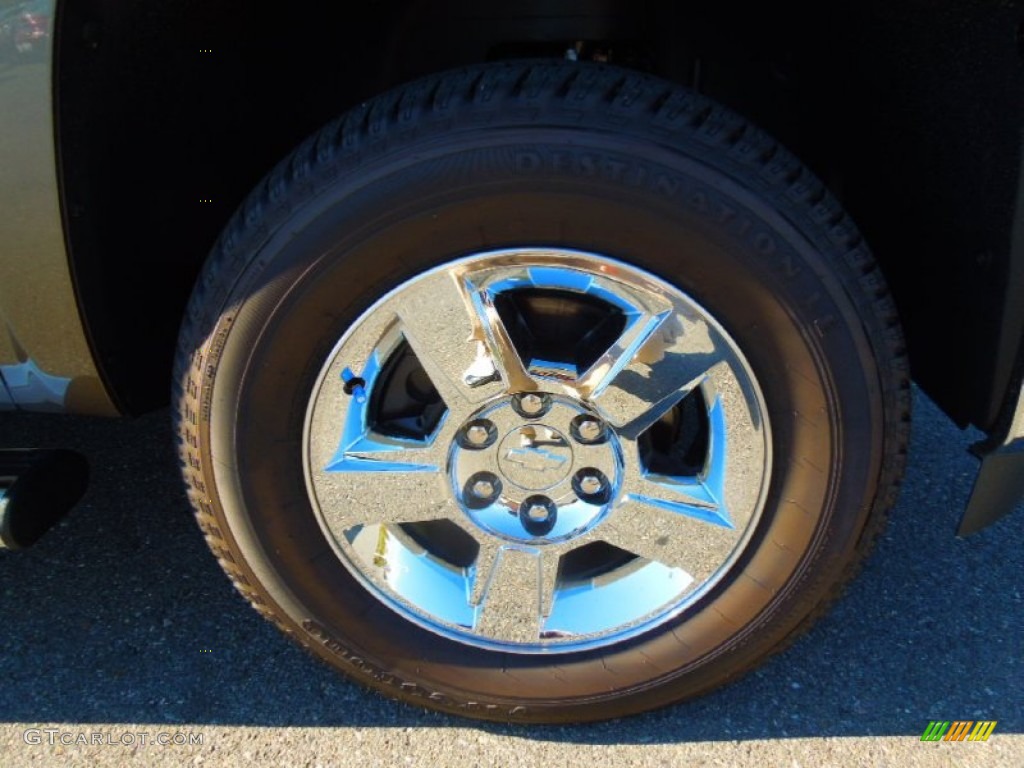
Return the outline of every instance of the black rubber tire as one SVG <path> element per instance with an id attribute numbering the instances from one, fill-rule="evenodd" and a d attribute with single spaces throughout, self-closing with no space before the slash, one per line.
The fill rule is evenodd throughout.
<path id="1" fill-rule="evenodd" d="M 780 145 L 738 116 L 698 95 L 656 78 L 599 65 L 553 62 L 485 65 L 434 76 L 375 98 L 328 125 L 302 145 L 261 183 L 230 222 L 197 283 L 181 333 L 175 378 L 182 467 L 205 538 L 236 586 L 261 613 L 325 661 L 380 692 L 440 710 L 496 720 L 579 721 L 626 715 L 696 695 L 735 677 L 791 641 L 839 593 L 879 530 L 903 469 L 909 421 L 908 374 L 898 319 L 881 275 L 855 227 L 821 183 Z M 302 427 L 313 383 L 330 350 L 351 322 L 383 294 L 426 268 L 476 251 L 529 245 L 562 246 L 600 253 L 640 266 L 681 287 L 718 318 L 744 351 L 762 386 L 772 425 L 774 464 L 767 506 L 745 556 L 694 608 L 646 635 L 600 650 L 573 654 L 513 655 L 462 646 L 415 626 L 376 600 L 350 576 L 327 544 L 310 507 L 302 465 Z"/>

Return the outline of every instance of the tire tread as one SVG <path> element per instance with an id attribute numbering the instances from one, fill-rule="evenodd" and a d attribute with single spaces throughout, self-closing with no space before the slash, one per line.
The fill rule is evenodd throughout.
<path id="1" fill-rule="evenodd" d="M 175 363 L 172 395 L 180 464 L 199 526 L 208 544 L 236 589 L 259 613 L 306 648 L 318 651 L 316 643 L 283 619 L 244 562 L 234 557 L 235 546 L 218 517 L 204 482 L 210 467 L 204 466 L 200 445 L 202 382 L 212 374 L 208 369 L 212 337 L 235 282 L 269 229 L 304 202 L 319 182 L 358 162 L 361 154 L 386 145 L 425 121 L 448 125 L 459 113 L 519 110 L 542 103 L 570 114 L 597 102 L 610 124 L 680 143 L 692 141 L 723 151 L 740 175 L 760 181 L 763 193 L 791 209 L 806 211 L 809 224 L 839 255 L 835 267 L 863 320 L 880 368 L 886 438 L 876 496 L 844 569 L 822 600 L 770 654 L 784 650 L 828 610 L 858 571 L 881 535 L 904 473 L 909 435 L 910 395 L 909 366 L 897 311 L 882 274 L 858 230 L 832 193 L 788 150 L 744 118 L 694 92 L 647 75 L 583 63 L 570 67 L 554 62 L 514 62 L 474 67 L 429 77 L 381 95 L 348 111 L 308 139 L 261 181 L 228 222 L 201 273 L 184 316 Z M 479 715 L 503 720 L 503 715 L 480 710 Z"/>

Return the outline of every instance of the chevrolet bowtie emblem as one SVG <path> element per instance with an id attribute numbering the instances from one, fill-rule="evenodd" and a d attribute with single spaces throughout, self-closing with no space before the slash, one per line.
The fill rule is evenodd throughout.
<path id="1" fill-rule="evenodd" d="M 526 469 L 538 472 L 543 472 L 558 469 L 566 462 L 568 458 L 540 448 L 523 447 L 510 449 L 505 456 L 506 461 L 520 465 Z"/>

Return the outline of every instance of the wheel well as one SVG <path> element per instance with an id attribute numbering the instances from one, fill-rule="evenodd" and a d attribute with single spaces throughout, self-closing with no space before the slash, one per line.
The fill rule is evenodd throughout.
<path id="1" fill-rule="evenodd" d="M 833 3 L 810 12 L 793 4 L 677 3 L 666 0 L 540 0 L 487 4 L 464 0 L 384 0 L 354 4 L 307 2 L 300 10 L 252 4 L 160 0 L 132 4 L 87 0 L 59 4 L 55 82 L 61 183 L 74 277 L 94 352 L 123 410 L 138 413 L 166 402 L 176 333 L 191 286 L 220 229 L 257 181 L 298 142 L 340 112 L 393 85 L 428 73 L 495 58 L 566 55 L 568 48 L 696 87 L 776 134 L 839 193 L 873 247 L 893 289 L 906 327 L 914 375 L 955 419 L 988 428 L 997 418 L 1024 329 L 1024 271 L 1024 243 L 1013 243 L 1013 221 L 1018 217 L 1024 81 L 1019 46 L 1022 5 L 940 2 L 923 15 L 915 3 Z"/>

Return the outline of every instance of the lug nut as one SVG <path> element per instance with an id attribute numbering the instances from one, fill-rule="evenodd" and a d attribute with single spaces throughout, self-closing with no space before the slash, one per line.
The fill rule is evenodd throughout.
<path id="1" fill-rule="evenodd" d="M 497 436 L 496 430 L 491 422 L 485 419 L 479 419 L 468 424 L 462 431 L 459 437 L 458 442 L 465 448 L 475 450 L 483 449 L 491 445 L 495 440 Z"/>
<path id="2" fill-rule="evenodd" d="M 585 468 L 576 473 L 573 479 L 573 487 L 580 499 L 591 504 L 602 505 L 610 501 L 611 487 L 607 478 L 600 470 L 593 468 Z"/>
<path id="3" fill-rule="evenodd" d="M 602 422 L 588 415 L 579 415 L 573 421 L 571 427 L 571 432 L 574 438 L 579 442 L 585 444 L 593 444 L 601 442 L 606 438 L 606 429 Z"/>
<path id="4" fill-rule="evenodd" d="M 513 403 L 515 408 L 520 415 L 528 418 L 542 415 L 549 407 L 549 399 L 545 395 L 536 393 L 525 393 L 514 399 Z"/>
<path id="5" fill-rule="evenodd" d="M 481 499 L 489 499 L 494 493 L 494 486 L 489 480 L 477 480 L 472 487 L 472 493 L 477 497 Z"/>
<path id="6" fill-rule="evenodd" d="M 495 501 L 502 492 L 502 484 L 500 479 L 491 472 L 479 472 L 470 477 L 463 488 L 462 500 L 465 505 L 472 509 L 484 509 Z"/>
<path id="7" fill-rule="evenodd" d="M 579 482 L 580 490 L 585 494 L 591 496 L 599 494 L 603 489 L 603 483 L 599 476 L 593 475 L 585 475 L 580 478 Z"/>
<path id="8" fill-rule="evenodd" d="M 533 394 L 526 394 L 520 400 L 520 408 L 526 413 L 533 415 L 537 414 L 543 409 L 543 401 L 540 396 Z"/>
<path id="9" fill-rule="evenodd" d="M 536 495 L 526 499 L 520 507 L 520 521 L 523 527 L 531 536 L 540 537 L 545 536 L 553 530 L 557 522 L 558 506 L 549 498 L 542 495 Z"/>
<path id="10" fill-rule="evenodd" d="M 527 516 L 535 522 L 545 522 L 550 515 L 549 509 L 545 506 L 541 504 L 531 504 L 527 510 Z"/>

